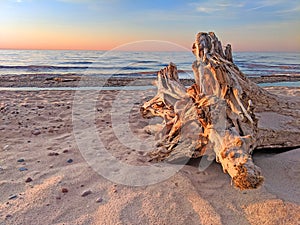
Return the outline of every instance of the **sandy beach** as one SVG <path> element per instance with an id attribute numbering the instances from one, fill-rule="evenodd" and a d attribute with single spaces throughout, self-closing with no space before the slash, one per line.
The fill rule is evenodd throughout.
<path id="1" fill-rule="evenodd" d="M 77 93 L 72 91 L 1 91 L 0 160 L 0 224 L 102 224 L 271 224 L 299 224 L 300 198 L 300 172 L 300 148 L 282 152 L 255 152 L 253 157 L 256 164 L 261 168 L 265 178 L 263 186 L 256 190 L 240 191 L 231 186 L 230 177 L 222 172 L 221 165 L 214 162 L 205 171 L 199 171 L 198 167 L 200 159 L 191 160 L 176 173 L 163 181 L 154 184 L 137 187 L 124 185 L 105 178 L 95 171 L 83 156 L 82 149 L 78 147 L 74 133 L 74 111 L 74 100 Z M 150 122 L 140 117 L 139 108 L 143 101 L 153 95 L 155 90 L 145 91 L 102 91 L 95 97 L 94 124 L 106 150 L 122 163 L 138 166 L 149 166 L 147 151 L 141 146 L 135 149 L 125 146 L 116 135 L 116 124 L 129 124 L 131 132 L 143 143 L 153 143 L 152 137 L 146 134 L 142 128 Z M 111 115 L 116 103 L 129 106 L 129 116 L 127 120 L 116 121 Z M 292 96 L 296 99 L 300 97 L 300 88 L 268 87 L 267 90 L 275 94 Z M 84 133 L 87 128 L 83 127 L 79 130 Z M 133 96 L 141 96 L 133 101 Z M 108 173 L 118 173 L 118 171 L 108 171 Z"/>
<path id="2" fill-rule="evenodd" d="M 0 225 L 300 225 L 300 1 L 287 0 L 221 1 L 162 1 L 26 0 L 2 0 L 0 6 Z"/>

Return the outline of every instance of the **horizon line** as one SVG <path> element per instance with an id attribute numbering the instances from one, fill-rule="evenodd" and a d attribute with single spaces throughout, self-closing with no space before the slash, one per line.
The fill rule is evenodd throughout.
<path id="1" fill-rule="evenodd" d="M 41 48 L 1 48 L 0 46 L 0 50 L 4 50 L 21 51 L 65 51 L 110 51 L 129 52 L 186 52 L 183 50 L 115 50 L 115 48 L 109 49 L 80 49 L 82 48 L 75 49 L 71 49 L 65 48 L 67 49 L 61 48 L 53 49 Z M 236 52 L 264 52 L 277 53 L 275 52 L 282 53 L 300 53 L 300 50 L 287 51 L 279 50 L 236 50 L 235 52 L 233 48 L 233 53 Z M 192 52 L 192 48 L 190 51 Z"/>

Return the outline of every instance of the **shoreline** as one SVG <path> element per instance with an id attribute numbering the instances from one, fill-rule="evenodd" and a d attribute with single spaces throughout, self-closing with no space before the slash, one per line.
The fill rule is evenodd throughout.
<path id="1" fill-rule="evenodd" d="M 80 76 L 72 74 L 66 75 L 62 75 L 36 74 L 31 75 L 10 75 L 0 76 L 0 87 L 99 87 L 136 86 L 153 86 L 153 82 L 157 79 L 152 77 L 113 77 L 113 76 L 105 78 L 106 77 L 86 76 Z M 300 74 L 295 74 L 293 75 L 275 75 L 256 77 L 247 77 L 252 81 L 258 84 L 267 83 L 290 82 L 300 82 Z M 179 79 L 185 86 L 190 86 L 194 83 L 194 79 Z"/>

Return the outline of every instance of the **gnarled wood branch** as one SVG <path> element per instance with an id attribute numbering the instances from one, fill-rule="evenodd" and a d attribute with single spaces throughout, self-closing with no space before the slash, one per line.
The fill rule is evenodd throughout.
<path id="1" fill-rule="evenodd" d="M 192 48 L 196 60 L 192 65 L 195 78 L 195 84 L 188 88 L 183 87 L 179 80 L 176 66 L 172 63 L 158 73 L 157 83 L 158 91 L 156 96 L 141 107 L 141 112 L 144 117 L 160 116 L 163 120 L 163 125 L 148 128 L 148 132 L 155 133 L 159 136 L 160 140 L 157 144 L 157 149 L 149 154 L 153 160 L 172 160 L 184 157 L 199 157 L 205 154 L 215 157 L 222 166 L 224 171 L 230 175 L 236 187 L 243 189 L 257 188 L 263 181 L 260 169 L 252 161 L 251 153 L 255 148 L 272 147 L 287 147 L 299 145 L 299 111 L 296 105 L 286 99 L 285 101 L 267 92 L 248 79 L 233 62 L 231 45 L 227 45 L 224 52 L 221 43 L 213 32 L 208 33 L 200 32 L 197 36 Z M 285 125 L 291 128 L 287 133 L 278 128 L 266 123 L 266 119 L 270 114 L 276 119 L 285 120 Z M 298 122 L 298 126 L 293 126 L 293 120 Z"/>

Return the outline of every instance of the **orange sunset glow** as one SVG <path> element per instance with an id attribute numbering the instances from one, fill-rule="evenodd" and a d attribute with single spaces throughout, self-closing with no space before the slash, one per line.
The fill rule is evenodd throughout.
<path id="1" fill-rule="evenodd" d="M 65 49 L 108 50 L 130 42 L 146 40 L 156 40 L 169 41 L 189 49 L 192 42 L 191 34 L 195 34 L 199 30 L 216 31 L 226 43 L 230 42 L 237 51 L 300 51 L 300 30 L 299 5 L 293 1 L 287 4 L 280 1 L 260 3 L 260 1 L 245 2 L 240 4 L 220 4 L 216 1 L 205 1 L 201 2 L 193 1 L 156 1 L 149 3 L 142 1 L 136 4 L 131 1 L 74 1 L 70 0 L 52 1 L 20 0 L 16 1 L 1 1 L 0 27 L 1 26 L 0 49 Z"/>

